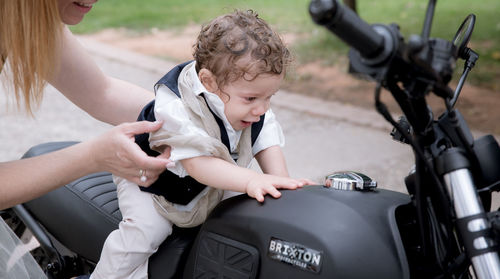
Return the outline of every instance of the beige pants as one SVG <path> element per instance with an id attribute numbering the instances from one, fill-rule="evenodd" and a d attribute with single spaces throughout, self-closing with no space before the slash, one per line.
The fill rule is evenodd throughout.
<path id="1" fill-rule="evenodd" d="M 106 240 L 98 263 L 94 271 L 91 276 L 91 279 L 113 279 L 115 278 L 126 279 L 148 278 L 148 260 L 151 255 L 156 252 L 159 246 L 172 232 L 172 223 L 158 213 L 154 205 L 152 194 L 141 191 L 137 185 L 122 178 L 114 177 L 114 182 L 117 186 L 117 191 L 119 207 L 123 217 L 119 224 L 119 228 L 111 233 Z M 224 199 L 240 194 L 232 191 L 224 191 Z"/>
<path id="2" fill-rule="evenodd" d="M 166 219 L 158 213 L 153 204 L 152 194 L 141 191 L 137 185 L 122 178 L 114 177 L 114 181 L 117 186 L 117 190 L 119 206 L 123 218 L 119 225 L 119 229 L 112 232 L 105 241 L 102 253 L 99 261 L 91 277 L 92 279 L 135 278 L 147 278 L 148 263 L 148 259 L 152 254 L 156 252 L 159 246 L 172 232 L 172 224 Z"/>

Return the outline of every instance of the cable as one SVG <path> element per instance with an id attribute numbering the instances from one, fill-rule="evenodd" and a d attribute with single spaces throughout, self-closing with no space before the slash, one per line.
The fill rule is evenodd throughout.
<path id="1" fill-rule="evenodd" d="M 443 191 L 443 185 L 435 173 L 431 164 L 427 161 L 423 151 L 416 143 L 412 137 L 393 119 L 386 106 L 380 99 L 382 84 L 378 82 L 375 91 L 375 105 L 378 112 L 406 139 L 408 143 L 414 150 L 417 161 L 422 163 L 428 171 L 438 190 L 439 196 L 442 204 L 449 204 L 448 196 Z M 422 193 L 420 187 L 421 183 L 420 178 L 422 171 L 417 163 L 416 173 L 416 177 L 418 180 L 416 184 L 415 199 L 417 211 L 417 219 L 421 225 L 419 227 L 424 251 L 427 251 L 426 247 L 425 232 L 423 226 L 425 222 L 423 206 Z M 446 215 L 445 222 L 444 222 L 446 231 L 450 234 L 452 225 L 449 219 L 452 216 Z M 433 227 L 439 230 L 439 225 L 433 226 L 428 223 L 431 234 L 437 232 L 430 228 Z M 442 257 L 438 251 L 434 250 L 436 260 Z M 451 247 L 448 241 L 447 249 L 442 247 L 441 249 L 449 250 Z M 443 243 L 442 238 L 438 237 L 442 240 L 438 242 Z M 439 259 L 439 264 L 441 265 L 441 261 Z"/>

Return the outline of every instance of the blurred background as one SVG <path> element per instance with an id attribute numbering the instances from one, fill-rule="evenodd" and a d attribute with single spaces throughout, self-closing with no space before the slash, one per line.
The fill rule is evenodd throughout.
<path id="1" fill-rule="evenodd" d="M 273 109 L 282 123 L 287 140 L 285 150 L 290 172 L 293 176 L 320 179 L 330 172 L 345 169 L 361 171 L 379 181 L 381 187 L 405 192 L 402 180 L 412 166 L 413 157 L 410 148 L 393 141 L 389 137 L 390 127 L 375 111 L 373 105 L 374 83 L 355 79 L 347 73 L 347 46 L 323 28 L 315 25 L 310 18 L 308 11 L 309 0 L 231 0 L 192 0 L 188 1 L 160 0 L 135 1 L 131 0 L 99 0 L 81 24 L 70 28 L 78 37 L 105 73 L 130 81 L 150 90 L 155 82 L 176 63 L 192 59 L 191 51 L 201 26 L 216 16 L 231 12 L 235 9 L 252 9 L 273 26 L 289 46 L 296 60 L 288 72 L 284 87 L 288 94 L 278 94 L 273 99 Z M 476 134 L 493 133 L 500 140 L 500 83 L 496 82 L 500 77 L 500 0 L 469 1 L 461 0 L 447 1 L 439 0 L 436 7 L 431 36 L 452 39 L 463 20 L 471 12 L 477 16 L 475 29 L 469 46 L 480 54 L 480 59 L 471 73 L 457 105 Z M 2 160 L 13 160 L 19 158 L 31 146 L 48 141 L 87 140 L 109 129 L 108 125 L 91 118 L 49 86 L 43 103 L 34 118 L 0 109 L 0 143 L 0 156 Z M 427 0 L 381 0 L 377 1 L 355 0 L 355 11 L 368 23 L 399 23 L 402 35 L 420 34 L 427 6 Z M 429 96 L 429 105 L 437 107 L 435 117 L 444 106 L 441 100 Z M 387 91 L 382 97 L 394 114 L 399 114 Z M 455 74 L 460 75 L 463 66 L 459 62 Z M 0 107 L 6 107 L 4 99 L 0 99 Z M 500 207 L 500 193 L 495 199 Z"/>
<path id="2" fill-rule="evenodd" d="M 111 28 L 125 28 L 130 31 L 130 35 L 146 34 L 158 29 L 181 30 L 192 25 L 198 26 L 217 16 L 235 9 L 254 9 L 280 33 L 295 36 L 292 47 L 300 64 L 318 61 L 325 65 L 329 65 L 339 63 L 339 55 L 344 55 L 347 49 L 345 45 L 325 30 L 313 24 L 308 13 L 309 0 L 222 0 L 149 0 L 145 1 L 123 0 L 106 0 L 97 2 L 92 12 L 87 15 L 83 23 L 71 28 L 74 33 L 91 33 Z M 499 90 L 500 83 L 495 82 L 500 76 L 500 1 L 496 0 L 473 1 L 469 0 L 456 0 L 452 1 L 437 1 L 431 36 L 451 39 L 464 18 L 470 13 L 477 15 L 477 21 L 470 46 L 480 54 L 480 65 L 471 74 L 470 81 L 474 84 Z M 380 0 L 376 1 L 364 0 L 351 0 L 359 16 L 370 23 L 380 23 L 387 24 L 395 22 L 399 25 L 403 35 L 420 34 L 427 5 L 427 0 Z"/>
<path id="3" fill-rule="evenodd" d="M 373 83 L 356 80 L 346 74 L 348 47 L 325 29 L 314 24 L 310 18 L 308 11 L 309 0 L 192 0 L 188 1 L 176 0 L 149 0 L 145 1 L 123 0 L 106 0 L 97 2 L 92 11 L 87 15 L 82 23 L 70 28 L 74 33 L 123 48 L 175 62 L 180 62 L 191 59 L 191 48 L 202 25 L 217 16 L 238 9 L 253 9 L 279 32 L 290 47 L 295 59 L 294 67 L 289 70 L 284 89 L 327 100 L 337 101 L 371 109 L 373 109 Z M 431 37 L 439 37 L 451 40 L 464 18 L 471 12 L 477 16 L 475 29 L 469 46 L 481 55 L 457 104 L 473 129 L 500 134 L 500 113 L 496 109 L 500 104 L 499 92 L 500 66 L 500 0 L 471 1 L 467 0 L 442 1 L 437 1 L 431 33 Z M 427 6 L 427 0 L 380 0 L 376 1 L 362 0 L 339 0 L 353 7 L 360 17 L 369 23 L 398 24 L 402 33 L 406 38 L 411 34 L 420 34 Z M 455 82 L 462 71 L 463 63 L 459 62 L 455 74 Z M 444 107 L 439 99 L 429 103 L 438 107 L 437 111 Z M 392 103 L 392 98 L 386 98 L 390 108 L 397 112 L 397 107 Z"/>

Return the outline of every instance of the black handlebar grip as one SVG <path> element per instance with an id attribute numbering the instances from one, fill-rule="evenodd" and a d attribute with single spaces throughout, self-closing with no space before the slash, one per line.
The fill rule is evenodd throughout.
<path id="1" fill-rule="evenodd" d="M 337 0 L 312 0 L 309 6 L 309 12 L 314 22 L 325 27 L 336 35 L 346 43 L 358 51 L 363 57 L 370 58 L 377 56 L 384 50 L 384 37 L 378 33 L 367 23 L 360 18 L 350 9 L 338 3 Z"/>

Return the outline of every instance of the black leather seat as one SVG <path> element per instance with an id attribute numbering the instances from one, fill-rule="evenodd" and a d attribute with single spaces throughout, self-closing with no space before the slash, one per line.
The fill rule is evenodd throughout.
<path id="1" fill-rule="evenodd" d="M 93 262 L 97 262 L 99 258 L 104 241 L 110 232 L 118 228 L 118 224 L 122 217 L 118 207 L 116 187 L 112 181 L 111 173 L 102 172 L 88 175 L 24 204 L 28 210 L 45 228 L 49 233 L 70 250 Z M 187 229 L 174 228 L 173 233 L 160 247 L 156 254 L 151 257 L 149 266 L 150 278 L 175 278 L 181 275 L 176 273 L 177 265 L 182 265 L 199 228 Z M 35 146 L 25 153 L 24 158 L 36 156 L 67 147 L 77 142 L 51 142 Z"/>

